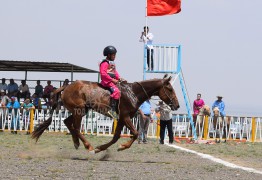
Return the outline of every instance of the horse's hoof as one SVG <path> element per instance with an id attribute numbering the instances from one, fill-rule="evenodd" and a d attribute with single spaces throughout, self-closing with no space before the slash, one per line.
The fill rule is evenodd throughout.
<path id="1" fill-rule="evenodd" d="M 75 149 L 78 149 L 80 145 L 81 144 L 74 144 Z"/>
<path id="2" fill-rule="evenodd" d="M 126 147 L 121 145 L 120 145 L 118 149 L 117 150 L 117 151 L 121 151 L 126 149 Z"/>
<path id="3" fill-rule="evenodd" d="M 96 153 L 102 152 L 101 151 L 101 150 L 96 148 L 94 151 Z"/>
<path id="4" fill-rule="evenodd" d="M 88 152 L 91 154 L 95 154 L 96 153 L 95 150 L 93 150 Z"/>

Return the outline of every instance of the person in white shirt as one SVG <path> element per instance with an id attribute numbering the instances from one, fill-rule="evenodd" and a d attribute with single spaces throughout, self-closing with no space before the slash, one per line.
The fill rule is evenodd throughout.
<path id="1" fill-rule="evenodd" d="M 158 106 L 155 110 L 155 112 L 160 112 L 160 144 L 164 144 L 165 131 L 166 127 L 167 127 L 169 139 L 169 143 L 172 144 L 174 139 L 173 131 L 172 120 L 172 116 L 170 107 L 164 103 L 162 102 L 164 101 L 159 101 Z"/>
<path id="2" fill-rule="evenodd" d="M 1 107 L 7 107 L 5 106 L 9 103 L 8 102 L 12 101 L 11 100 L 6 94 L 4 90 L 0 90 L 0 95 L 1 103 Z"/>
<path id="3" fill-rule="evenodd" d="M 20 102 L 20 98 L 25 98 L 23 99 L 30 98 L 30 93 L 28 85 L 27 85 L 25 80 L 23 80 L 22 79 L 21 84 L 18 89 L 19 90 L 18 97 L 18 102 Z"/>
<path id="4" fill-rule="evenodd" d="M 140 42 L 144 42 L 146 44 L 147 50 L 147 61 L 148 69 L 149 71 L 153 71 L 154 66 L 153 63 L 153 54 L 154 52 L 152 44 L 153 42 L 153 37 L 154 37 L 152 33 L 149 32 L 149 28 L 148 26 L 144 26 L 144 30 L 141 35 L 139 40 Z"/>

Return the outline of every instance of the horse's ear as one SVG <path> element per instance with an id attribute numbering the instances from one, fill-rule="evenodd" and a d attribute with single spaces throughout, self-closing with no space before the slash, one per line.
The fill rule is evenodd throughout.
<path id="1" fill-rule="evenodd" d="M 164 80 L 165 84 L 168 84 L 170 81 L 172 77 L 170 75 L 170 77 Z"/>
<path id="2" fill-rule="evenodd" d="M 168 74 L 165 74 L 163 78 L 163 79 L 167 78 Z"/>

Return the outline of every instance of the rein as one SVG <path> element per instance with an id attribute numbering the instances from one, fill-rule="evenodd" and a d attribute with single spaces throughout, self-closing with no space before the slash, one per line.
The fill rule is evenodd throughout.
<path id="1" fill-rule="evenodd" d="M 171 103 L 167 105 L 172 105 L 173 99 L 174 98 L 172 98 L 168 95 L 164 86 L 163 84 L 162 88 L 163 87 L 165 95 L 169 98 L 170 102 Z M 143 91 L 146 95 L 149 100 L 150 98 L 144 88 L 142 84 L 138 82 L 134 82 L 140 85 Z M 152 94 L 154 95 L 157 91 Z"/>
<path id="2" fill-rule="evenodd" d="M 149 100 L 150 98 L 144 88 L 142 84 L 138 82 L 134 82 L 138 84 L 139 84 L 146 95 Z"/>

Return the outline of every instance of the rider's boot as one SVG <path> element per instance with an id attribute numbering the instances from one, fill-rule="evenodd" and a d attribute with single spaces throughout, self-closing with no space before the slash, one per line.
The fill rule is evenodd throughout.
<path id="1" fill-rule="evenodd" d="M 116 100 L 112 98 L 110 98 L 110 105 L 111 107 L 109 111 L 108 112 L 109 115 L 114 119 L 118 119 L 118 114 L 116 112 L 117 100 Z"/>

